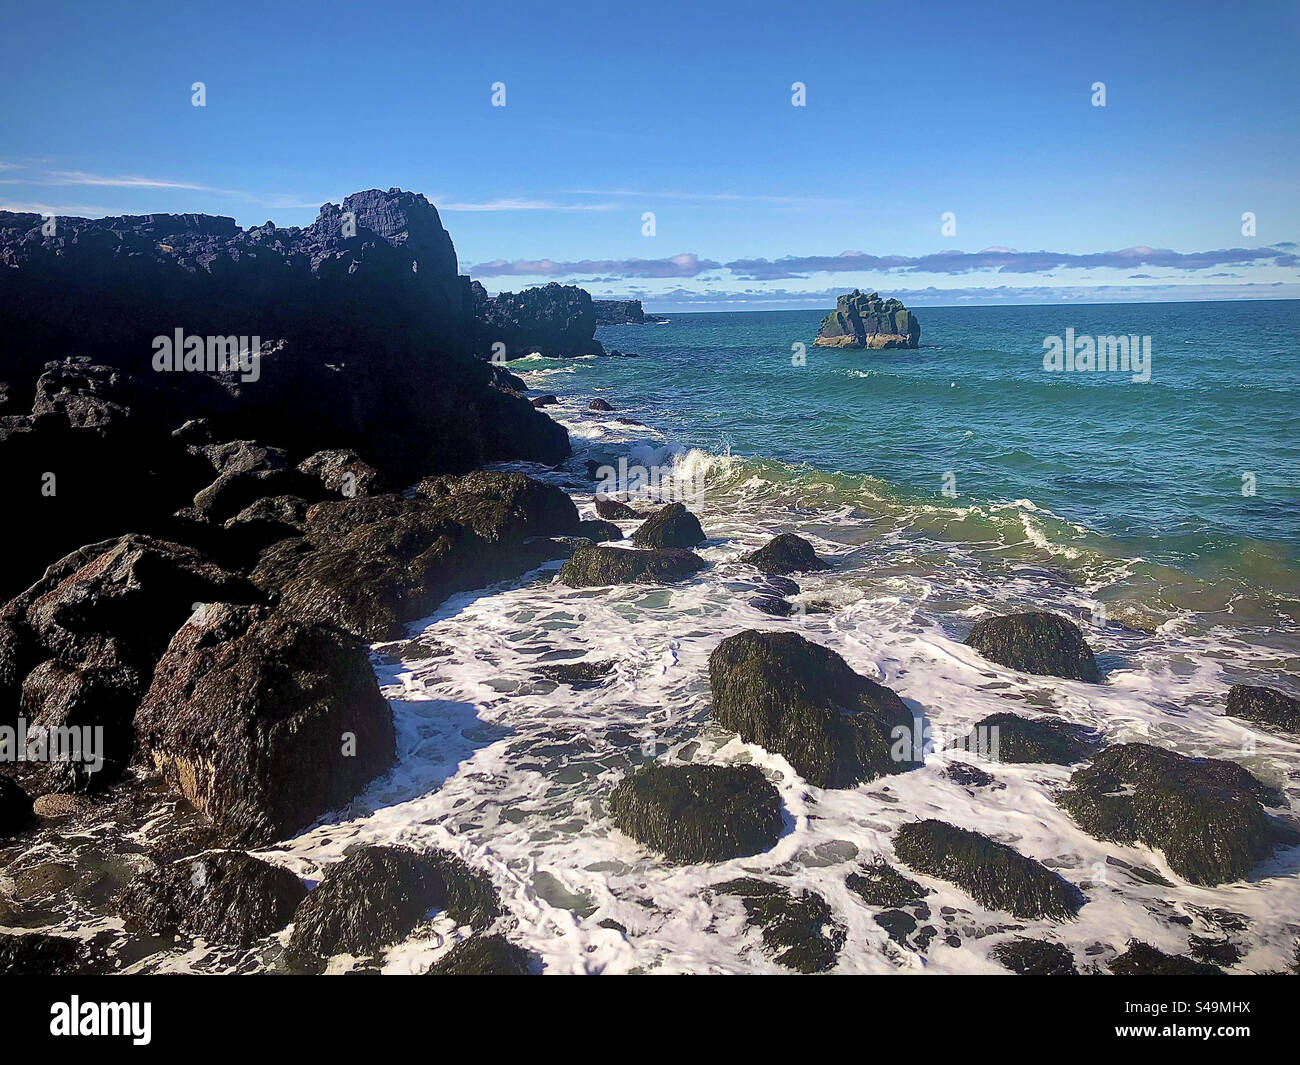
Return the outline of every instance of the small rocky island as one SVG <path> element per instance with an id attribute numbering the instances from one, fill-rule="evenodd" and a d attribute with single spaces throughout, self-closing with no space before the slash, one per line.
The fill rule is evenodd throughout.
<path id="1" fill-rule="evenodd" d="M 878 293 L 863 294 L 856 288 L 852 293 L 838 296 L 836 309 L 824 318 L 814 343 L 818 346 L 879 349 L 896 348 L 918 348 L 921 330 L 917 318 L 897 299 L 882 300 Z"/>
<path id="2" fill-rule="evenodd" d="M 641 301 L 636 299 L 626 300 L 593 300 L 598 325 L 666 324 L 669 320 L 661 316 L 646 313 L 643 309 Z"/>

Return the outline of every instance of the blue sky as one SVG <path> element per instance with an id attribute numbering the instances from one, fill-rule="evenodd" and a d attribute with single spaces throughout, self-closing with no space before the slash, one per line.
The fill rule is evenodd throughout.
<path id="1" fill-rule="evenodd" d="M 1300 6 L 1292 2 L 888 4 L 753 3 L 377 5 L 227 1 L 219 4 L 52 2 L 2 12 L 0 27 L 10 44 L 0 76 L 0 207 L 71 215 L 195 211 L 232 215 L 242 224 L 309 224 L 320 204 L 361 188 L 398 186 L 423 192 L 440 207 L 462 265 L 493 291 L 553 280 L 578 281 L 597 295 L 642 295 L 652 307 L 824 306 L 849 287 L 873 288 L 918 303 L 1300 296 L 1300 147 L 1297 85 Z M 206 107 L 191 106 L 192 82 L 206 83 Z M 506 83 L 506 107 L 491 107 L 492 83 Z M 807 107 L 791 106 L 793 82 L 805 83 Z M 1095 81 L 1106 83 L 1106 107 L 1091 105 Z M 655 236 L 642 236 L 643 212 L 655 212 Z M 1255 213 L 1256 235 L 1243 235 L 1241 215 Z M 942 233 L 943 213 L 955 214 L 955 234 Z"/>

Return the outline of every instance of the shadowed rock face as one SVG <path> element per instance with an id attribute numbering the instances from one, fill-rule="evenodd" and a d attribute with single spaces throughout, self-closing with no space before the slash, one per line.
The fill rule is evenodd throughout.
<path id="1" fill-rule="evenodd" d="M 891 758 L 891 731 L 896 728 L 912 729 L 913 715 L 894 691 L 854 672 L 840 656 L 793 633 L 748 630 L 723 640 L 710 656 L 709 667 L 714 719 L 723 727 L 739 732 L 741 739 L 783 756 L 802 777 L 818 787 L 845 787 L 912 767 Z"/>
<path id="2" fill-rule="evenodd" d="M 789 891 L 773 883 L 755 878 L 741 878 L 715 886 L 715 891 L 738 897 L 744 905 L 748 923 L 761 929 L 763 942 L 779 964 L 805 974 L 824 972 L 834 967 L 846 938 L 845 929 L 834 920 L 833 912 L 822 896 L 812 891 Z"/>
<path id="3" fill-rule="evenodd" d="M 1097 682 L 1099 676 L 1094 656 L 1077 625 L 1057 615 L 1045 612 L 1028 612 L 979 620 L 964 642 L 993 662 L 1026 673 L 1092 682 Z"/>
<path id="4" fill-rule="evenodd" d="M 595 507 L 598 515 L 601 519 L 623 520 L 636 519 L 643 517 L 641 513 L 624 503 L 597 493 L 594 498 Z"/>
<path id="5" fill-rule="evenodd" d="M 990 757 L 997 761 L 1009 763 L 1049 763 L 1065 765 L 1084 760 L 1096 750 L 1100 742 L 1095 734 L 1083 727 L 1049 719 L 1028 719 L 1009 713 L 998 713 L 984 718 L 976 723 L 975 730 L 985 730 L 984 736 L 973 730 L 967 740 L 967 750 L 988 750 Z"/>
<path id="6" fill-rule="evenodd" d="M 720 861 L 757 854 L 774 846 L 782 830 L 781 802 L 777 791 L 756 766 L 663 765 L 654 763 L 624 779 L 609 797 L 612 818 L 621 831 L 679 863 Z"/>
<path id="7" fill-rule="evenodd" d="M 21 832 L 32 824 L 34 816 L 32 799 L 17 783 L 5 777 L 0 777 L 0 839 Z"/>
<path id="8" fill-rule="evenodd" d="M 573 554 L 560 571 L 559 578 L 562 583 L 574 588 L 595 587 L 625 583 L 669 583 L 684 579 L 703 568 L 704 561 L 690 551 L 674 549 L 658 550 L 628 550 L 621 548 L 581 545 L 574 550 Z"/>
<path id="9" fill-rule="evenodd" d="M 477 354 L 491 357 L 494 344 L 505 344 L 507 359 L 517 359 L 536 352 L 548 357 L 557 358 L 604 354 L 603 345 L 594 339 L 596 313 L 590 296 L 584 289 L 552 283 L 515 293 L 504 292 L 492 298 L 478 282 L 472 282 L 472 309 L 476 320 L 474 345 Z"/>
<path id="10" fill-rule="evenodd" d="M 0 933 L 0 975 L 17 976 L 43 976 L 85 974 L 87 970 L 87 952 L 81 941 L 72 938 L 38 933 L 14 934 Z"/>
<path id="11" fill-rule="evenodd" d="M 903 824 L 894 837 L 895 851 L 900 861 L 919 872 L 957 884 L 983 906 L 992 910 L 1004 910 L 1022 918 L 1049 917 L 1061 919 L 1073 917 L 1086 901 L 1078 888 L 1041 864 L 985 836 L 933 819 Z"/>
<path id="12" fill-rule="evenodd" d="M 1285 732 L 1296 734 L 1300 732 L 1300 700 L 1274 689 L 1258 686 L 1234 685 L 1229 692 L 1226 711 L 1228 715 Z"/>
<path id="13" fill-rule="evenodd" d="M 457 943 L 447 955 L 432 965 L 426 975 L 529 975 L 530 955 L 500 934 L 489 935 L 474 935 Z"/>
<path id="14" fill-rule="evenodd" d="M 1056 800 L 1091 836 L 1131 845 L 1140 844 L 1162 851 L 1171 869 L 1192 883 L 1212 885 L 1241 879 L 1281 841 L 1279 828 L 1265 812 L 1260 802 L 1278 803 L 1279 796 L 1235 762 L 1204 758 L 1189 758 L 1145 743 L 1115 745 L 1099 753 L 1090 765 L 1074 772 L 1068 788 Z"/>
<path id="15" fill-rule="evenodd" d="M 882 349 L 886 348 L 919 347 L 920 326 L 914 315 L 897 299 L 882 300 L 876 292 L 864 295 L 856 288 L 852 293 L 838 296 L 836 309 L 823 319 L 815 344 L 821 346 Z"/>

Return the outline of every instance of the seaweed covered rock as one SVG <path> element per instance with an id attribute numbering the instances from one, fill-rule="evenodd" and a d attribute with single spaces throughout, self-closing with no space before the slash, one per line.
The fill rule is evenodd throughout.
<path id="1" fill-rule="evenodd" d="M 985 657 L 998 664 L 1026 673 L 1092 682 L 1097 682 L 1099 675 L 1094 656 L 1077 625 L 1057 615 L 1045 612 L 1027 612 L 983 619 L 977 622 L 965 642 Z"/>
<path id="2" fill-rule="evenodd" d="M 1062 944 L 1044 940 L 1019 937 L 997 945 L 991 952 L 992 958 L 1019 975 L 1078 975 L 1073 956 L 1070 950 Z"/>
<path id="3" fill-rule="evenodd" d="M 846 877 L 845 885 L 869 905 L 883 907 L 898 907 L 922 901 L 930 892 L 922 885 L 894 869 L 883 861 L 877 861 Z"/>
<path id="4" fill-rule="evenodd" d="M 845 929 L 834 919 L 833 912 L 822 896 L 812 891 L 791 891 L 773 883 L 755 878 L 741 878 L 714 886 L 716 892 L 741 898 L 747 917 L 747 923 L 760 929 L 765 947 L 772 953 L 779 964 L 804 974 L 826 972 L 834 966 L 846 937 Z"/>
<path id="5" fill-rule="evenodd" d="M 1009 763 L 1047 763 L 1065 765 L 1085 760 L 1099 747 L 1099 740 L 1095 733 L 1083 727 L 1049 719 L 1031 719 L 1004 712 L 987 716 L 977 722 L 967 740 L 967 750 L 985 751 L 991 760 Z"/>
<path id="6" fill-rule="evenodd" d="M 568 495 L 559 488 L 520 474 L 485 471 L 476 471 L 460 477 L 445 476 L 424 480 L 417 488 L 417 494 L 438 504 L 447 516 L 467 527 L 490 543 L 512 543 L 531 537 L 573 536 L 579 533 L 579 517 L 576 507 Z"/>
<path id="7" fill-rule="evenodd" d="M 838 296 L 836 309 L 824 318 L 814 343 L 819 346 L 877 349 L 918 347 L 921 329 L 916 318 L 897 298 L 882 300 L 877 292 L 865 294 L 856 289 L 851 293 Z"/>
<path id="8" fill-rule="evenodd" d="M 817 787 L 846 787 L 912 767 L 891 756 L 891 734 L 896 728 L 911 730 L 914 716 L 894 691 L 854 672 L 839 655 L 794 633 L 747 630 L 723 640 L 710 656 L 709 669 L 714 718 L 722 727 L 738 732 L 741 739 L 783 756 L 802 777 Z"/>
<path id="9" fill-rule="evenodd" d="M 657 763 L 645 767 L 625 778 L 611 793 L 610 808 L 614 824 L 627 835 L 664 854 L 670 861 L 690 863 L 721 861 L 757 854 L 775 845 L 783 826 L 779 793 L 756 766 L 669 765 Z"/>
<path id="10" fill-rule="evenodd" d="M 141 927 L 162 935 L 179 933 L 225 947 L 243 949 L 286 926 L 307 891 L 301 880 L 289 871 L 241 852 L 212 852 L 177 862 L 157 864 L 137 874 L 119 896 L 119 910 L 129 928 Z"/>
<path id="11" fill-rule="evenodd" d="M 932 818 L 902 825 L 894 836 L 894 847 L 899 860 L 917 871 L 958 885 L 988 910 L 1004 910 L 1022 918 L 1045 917 L 1064 919 L 1073 917 L 1086 901 L 1078 888 L 1038 862 L 983 835 Z"/>
<path id="12" fill-rule="evenodd" d="M 1144 942 L 1135 940 L 1129 943 L 1126 951 L 1116 956 L 1110 963 L 1110 972 L 1115 975 L 1179 976 L 1184 975 L 1223 975 L 1223 971 L 1215 965 L 1195 961 L 1187 957 L 1167 954 Z"/>
<path id="13" fill-rule="evenodd" d="M 690 549 L 703 542 L 706 538 L 699 520 L 681 503 L 672 503 L 657 511 L 643 522 L 632 534 L 632 542 L 641 547 L 665 549 Z"/>
<path id="14" fill-rule="evenodd" d="M 21 832 L 32 824 L 34 817 L 33 801 L 20 785 L 7 777 L 0 776 L 0 839 Z"/>
<path id="15" fill-rule="evenodd" d="M 561 569 L 558 580 L 573 588 L 597 587 L 625 583 L 665 584 L 685 579 L 704 567 L 704 561 L 692 552 L 678 549 L 654 550 L 638 550 L 590 545 L 579 545 Z"/>
<path id="16" fill-rule="evenodd" d="M 392 846 L 368 846 L 352 851 L 328 870 L 319 885 L 302 900 L 294 915 L 294 929 L 285 953 L 286 961 L 297 970 L 321 972 L 330 957 L 344 953 L 360 957 L 372 956 L 406 937 L 431 910 L 443 910 L 460 924 L 467 924 L 477 930 L 486 929 L 501 911 L 489 877 L 472 869 L 455 856 L 442 852 L 420 852 Z"/>
<path id="17" fill-rule="evenodd" d="M 615 667 L 614 660 L 585 660 L 571 663 L 551 663 L 537 667 L 534 671 L 539 676 L 561 683 L 576 685 L 583 685 L 597 683 L 604 679 Z"/>
<path id="18" fill-rule="evenodd" d="M 530 955 L 501 934 L 471 936 L 459 942 L 442 958 L 431 966 L 426 975 L 530 975 Z"/>
<path id="19" fill-rule="evenodd" d="M 601 493 L 597 493 L 594 498 L 595 508 L 599 517 L 606 520 L 633 520 L 641 518 L 642 514 L 626 504 Z"/>
<path id="20" fill-rule="evenodd" d="M 51 976 L 84 973 L 87 966 L 87 953 L 82 943 L 72 938 L 41 933 L 12 934 L 0 932 L 0 975 L 13 976 Z"/>
<path id="21" fill-rule="evenodd" d="M 1229 691 L 1226 711 L 1228 715 L 1292 734 L 1300 734 L 1300 700 L 1275 689 L 1260 686 L 1234 685 Z"/>
<path id="22" fill-rule="evenodd" d="M 135 715 L 135 731 L 144 755 L 170 785 L 215 822 L 230 839 L 260 843 L 293 835 L 326 812 L 344 804 L 393 764 L 395 739 L 391 710 L 379 692 L 365 646 L 328 625 L 299 622 L 267 608 L 212 604 L 193 616 L 177 633 L 158 664 L 153 683 Z"/>
<path id="23" fill-rule="evenodd" d="M 1098 754 L 1091 764 L 1072 773 L 1068 788 L 1056 800 L 1091 836 L 1129 845 L 1139 844 L 1162 851 L 1171 870 L 1196 884 L 1212 885 L 1241 879 L 1280 842 L 1280 829 L 1266 813 L 1261 802 L 1279 803 L 1280 797 L 1238 764 L 1225 760 L 1185 757 L 1144 743 L 1114 745 Z"/>
<path id="24" fill-rule="evenodd" d="M 753 565 L 762 572 L 771 575 L 785 575 L 791 573 L 829 569 L 831 565 L 818 557 L 811 543 L 795 534 L 785 533 L 775 537 L 761 548 L 742 556 L 740 561 Z"/>

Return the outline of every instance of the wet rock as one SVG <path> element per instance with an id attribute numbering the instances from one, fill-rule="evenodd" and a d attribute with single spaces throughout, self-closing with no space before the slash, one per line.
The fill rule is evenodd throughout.
<path id="1" fill-rule="evenodd" d="M 1100 740 L 1094 732 L 1083 727 L 1049 719 L 1029 719 L 1010 713 L 998 713 L 986 717 L 977 722 L 966 741 L 968 750 L 985 752 L 990 760 L 1008 763 L 1047 763 L 1065 765 L 1085 760 L 1097 750 Z"/>
<path id="2" fill-rule="evenodd" d="M 1228 694 L 1226 711 L 1228 715 L 1292 734 L 1300 734 L 1300 700 L 1272 688 L 1239 684 L 1232 687 Z"/>
<path id="3" fill-rule="evenodd" d="M 597 398 L 591 401 L 589 405 L 589 410 L 600 412 L 611 412 L 615 409 L 605 399 Z"/>
<path id="4" fill-rule="evenodd" d="M 796 611 L 796 607 L 789 602 L 777 596 L 765 595 L 750 598 L 748 602 L 750 606 L 766 614 L 776 617 L 788 617 Z"/>
<path id="5" fill-rule="evenodd" d="M 859 872 L 849 874 L 845 882 L 847 887 L 864 900 L 867 905 L 885 907 L 899 907 L 922 901 L 930 892 L 922 885 L 894 869 L 881 860 L 863 867 Z"/>
<path id="6" fill-rule="evenodd" d="M 306 827 L 323 813 L 341 806 L 391 766 L 396 752 L 391 710 L 379 692 L 364 645 L 328 626 L 300 622 L 264 608 L 214 604 L 190 619 L 178 632 L 158 664 L 153 683 L 135 715 L 135 729 L 143 754 L 167 783 L 213 820 L 232 841 L 261 842 L 284 838 Z"/>
<path id="7" fill-rule="evenodd" d="M 307 894 L 294 913 L 294 928 L 284 957 L 292 967 L 311 972 L 322 971 L 330 957 L 344 953 L 360 957 L 372 956 L 405 938 L 431 910 L 443 910 L 457 922 L 481 931 L 501 913 L 489 876 L 471 869 L 457 857 L 441 852 L 419 852 L 390 846 L 367 846 L 352 852 L 328 870 L 318 886 Z"/>
<path id="8" fill-rule="evenodd" d="M 739 732 L 741 739 L 783 756 L 802 777 L 817 787 L 845 787 L 910 768 L 911 763 L 897 762 L 891 755 L 891 733 L 896 727 L 911 730 L 914 716 L 893 690 L 855 673 L 838 654 L 792 633 L 749 630 L 723 640 L 710 656 L 709 668 L 714 718 L 722 727 Z"/>
<path id="9" fill-rule="evenodd" d="M 624 540 L 624 535 L 621 529 L 611 522 L 600 520 L 585 520 L 580 523 L 579 536 L 596 543 Z"/>
<path id="10" fill-rule="evenodd" d="M 578 511 L 570 497 L 559 488 L 520 474 L 476 471 L 461 477 L 444 476 L 425 480 L 417 487 L 416 494 L 437 504 L 445 514 L 491 543 L 519 542 L 528 537 L 550 537 L 579 535 L 580 529 Z"/>
<path id="11" fill-rule="evenodd" d="M 0 975 L 17 976 L 50 976 L 74 974 L 86 971 L 87 961 L 86 952 L 79 940 L 41 933 L 12 934 L 0 932 Z"/>
<path id="12" fill-rule="evenodd" d="M 601 519 L 612 520 L 633 520 L 641 518 L 642 514 L 626 504 L 602 494 L 597 493 L 594 498 L 595 507 L 598 515 Z"/>
<path id="13" fill-rule="evenodd" d="M 318 451 L 302 461 L 297 468 L 299 472 L 318 479 L 324 488 L 348 498 L 378 494 L 387 490 L 384 475 L 378 469 L 366 462 L 353 450 L 336 448 Z"/>
<path id="14" fill-rule="evenodd" d="M 830 564 L 817 557 L 812 544 L 797 535 L 786 533 L 777 536 L 761 548 L 742 556 L 740 561 L 750 564 L 768 575 L 783 575 L 798 572 L 822 570 L 830 568 Z"/>
<path id="15" fill-rule="evenodd" d="M 459 942 L 442 958 L 429 969 L 427 975 L 530 975 L 530 957 L 528 953 L 501 935 L 474 935 Z"/>
<path id="16" fill-rule="evenodd" d="M 686 863 L 721 861 L 757 854 L 775 845 L 783 826 L 779 793 L 756 766 L 671 765 L 654 763 L 626 777 L 609 796 L 613 823 L 626 834 L 663 854 L 671 861 Z"/>
<path id="17" fill-rule="evenodd" d="M 967 788 L 986 787 L 1000 788 L 1005 787 L 989 774 L 974 766 L 963 762 L 955 762 L 945 769 L 945 776 L 957 783 Z"/>
<path id="18" fill-rule="evenodd" d="M 715 892 L 739 897 L 744 905 L 748 923 L 761 929 L 763 942 L 778 963 L 804 974 L 824 972 L 834 967 L 846 937 L 845 929 L 834 919 L 832 909 L 819 894 L 809 891 L 795 893 L 770 882 L 752 878 L 741 878 L 715 886 Z"/>
<path id="19" fill-rule="evenodd" d="M 682 503 L 673 503 L 660 509 L 642 523 L 632 534 L 633 543 L 641 547 L 665 549 L 690 549 L 707 539 L 698 520 Z"/>
<path id="20" fill-rule="evenodd" d="M 533 672 L 542 677 L 561 683 L 574 685 L 591 684 L 601 680 L 612 672 L 616 663 L 612 660 L 587 660 L 570 663 L 552 663 L 536 667 Z"/>
<path id="21" fill-rule="evenodd" d="M 836 309 L 824 318 L 814 342 L 817 346 L 878 349 L 918 347 L 921 330 L 916 317 L 897 299 L 882 300 L 876 291 L 866 295 L 856 289 L 851 293 L 838 296 Z"/>
<path id="22" fill-rule="evenodd" d="M 581 588 L 627 583 L 663 584 L 683 580 L 704 567 L 703 559 L 687 550 L 629 550 L 620 548 L 579 545 L 560 571 L 559 580 L 570 587 Z"/>
<path id="23" fill-rule="evenodd" d="M 302 535 L 305 529 L 307 512 L 311 506 L 303 497 L 287 495 L 259 499 L 223 523 L 222 527 L 228 535 L 225 547 L 230 555 L 247 565 L 253 564 L 260 553 L 272 544 Z"/>
<path id="24" fill-rule="evenodd" d="M 1099 753 L 1090 765 L 1073 772 L 1067 789 L 1056 800 L 1091 836 L 1128 845 L 1139 844 L 1162 851 L 1171 869 L 1192 883 L 1212 885 L 1241 879 L 1281 841 L 1280 829 L 1265 812 L 1260 802 L 1279 803 L 1281 797 L 1234 762 L 1207 758 L 1189 758 L 1147 744 L 1133 743 L 1113 746 Z"/>
<path id="25" fill-rule="evenodd" d="M 1078 888 L 1036 861 L 983 835 L 932 819 L 901 825 L 894 838 L 895 851 L 900 861 L 917 871 L 958 885 L 988 910 L 1004 910 L 1022 918 L 1043 917 L 1066 919 L 1073 917 L 1086 900 Z"/>
<path id="26" fill-rule="evenodd" d="M 1110 962 L 1110 971 L 1115 975 L 1141 975 L 1164 976 L 1199 975 L 1223 975 L 1222 970 L 1214 965 L 1198 962 L 1186 957 L 1167 954 L 1144 942 L 1135 940 L 1129 943 L 1128 949 Z"/>
<path id="27" fill-rule="evenodd" d="M 1062 944 L 1044 940 L 1018 937 L 995 946 L 991 953 L 992 957 L 1007 968 L 1020 975 L 1078 975 L 1073 956 L 1070 950 Z"/>
<path id="28" fill-rule="evenodd" d="M 530 402 L 534 408 L 539 408 L 558 404 L 559 401 L 557 396 L 553 394 L 547 394 L 542 396 L 533 398 Z"/>
<path id="29" fill-rule="evenodd" d="M 885 930 L 890 939 L 899 945 L 906 947 L 908 938 L 917 930 L 918 922 L 912 915 L 902 910 L 890 909 L 874 916 L 875 922 Z"/>
<path id="30" fill-rule="evenodd" d="M 1021 672 L 1097 683 L 1099 676 L 1095 659 L 1078 626 L 1066 619 L 1047 612 L 1030 612 L 983 619 L 976 623 L 965 643 L 993 662 Z"/>
<path id="31" fill-rule="evenodd" d="M 89 800 L 76 795 L 63 793 L 49 793 L 38 797 L 33 804 L 34 814 L 44 819 L 56 819 L 83 816 L 94 809 L 94 804 Z"/>
<path id="32" fill-rule="evenodd" d="M 221 946 L 242 949 L 288 925 L 307 888 L 290 871 L 240 852 L 214 852 L 177 862 L 157 864 L 136 875 L 119 897 L 119 910 L 129 929 L 142 928 L 158 934 L 180 934 Z"/>
<path id="33" fill-rule="evenodd" d="M 33 803 L 29 795 L 16 782 L 0 775 L 0 839 L 19 833 L 32 825 L 34 814 Z"/>
<path id="34" fill-rule="evenodd" d="M 1242 952 L 1238 945 L 1227 939 L 1216 939 L 1191 935 L 1189 939 L 1189 948 L 1192 954 L 1197 960 L 1222 966 L 1233 966 L 1241 960 Z"/>

